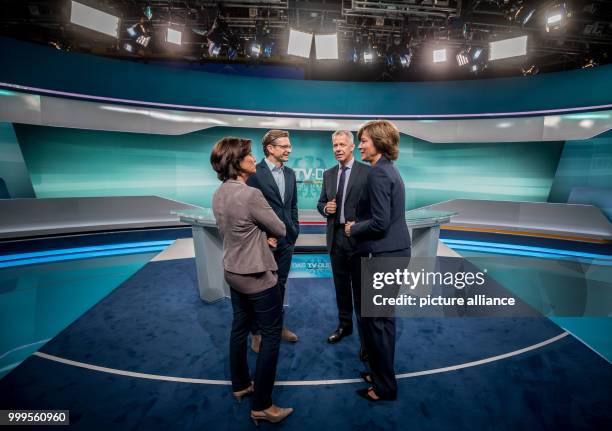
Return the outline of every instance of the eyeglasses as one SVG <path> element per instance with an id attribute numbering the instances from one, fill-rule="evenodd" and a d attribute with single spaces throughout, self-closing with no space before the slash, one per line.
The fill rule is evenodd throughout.
<path id="1" fill-rule="evenodd" d="M 283 150 L 291 150 L 292 148 L 292 146 L 290 145 L 284 145 L 274 144 L 270 144 L 270 145 L 281 148 Z"/>

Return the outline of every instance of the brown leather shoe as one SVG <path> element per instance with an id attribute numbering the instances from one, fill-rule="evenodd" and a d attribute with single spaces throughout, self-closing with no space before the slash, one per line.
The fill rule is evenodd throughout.
<path id="1" fill-rule="evenodd" d="M 298 336 L 294 333 L 285 327 L 283 327 L 282 332 L 281 339 L 284 341 L 293 342 L 297 342 L 298 340 Z"/>
<path id="2" fill-rule="evenodd" d="M 256 353 L 259 353 L 260 349 L 261 341 L 261 335 L 255 334 L 253 334 L 252 337 L 251 345 L 251 349 Z"/>

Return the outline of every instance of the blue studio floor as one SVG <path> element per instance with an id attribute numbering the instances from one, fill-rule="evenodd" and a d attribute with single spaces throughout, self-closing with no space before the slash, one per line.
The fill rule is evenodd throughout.
<path id="1" fill-rule="evenodd" d="M 274 398 L 279 405 L 295 407 L 295 413 L 276 428 L 293 430 L 330 429 L 398 429 L 459 430 L 574 429 L 603 430 L 612 428 L 612 365 L 545 317 L 501 318 L 397 318 L 396 372 L 401 375 L 398 401 L 373 404 L 355 396 L 355 390 L 366 386 L 354 380 L 363 368 L 358 359 L 358 338 L 354 335 L 333 346 L 324 341 L 337 324 L 332 279 L 291 278 L 289 286 L 291 306 L 286 309 L 286 324 L 300 336 L 298 344 L 282 344 Z M 184 259 L 149 263 L 13 371 L 0 381 L 0 405 L 2 409 L 69 409 L 72 428 L 85 430 L 106 429 L 215 429 L 224 430 L 251 429 L 249 402 L 235 403 L 229 386 L 228 345 L 232 309 L 228 300 L 203 305 L 197 294 L 194 259 Z M 162 376 L 188 379 L 181 381 L 166 381 Z"/>

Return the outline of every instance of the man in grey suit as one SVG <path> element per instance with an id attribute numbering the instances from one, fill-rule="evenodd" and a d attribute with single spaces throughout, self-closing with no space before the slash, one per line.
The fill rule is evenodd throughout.
<path id="1" fill-rule="evenodd" d="M 351 262 L 355 249 L 354 239 L 347 237 L 344 232 L 344 226 L 347 221 L 355 221 L 356 208 L 357 202 L 362 191 L 366 186 L 366 178 L 370 167 L 354 160 L 353 153 L 355 147 L 353 135 L 350 131 L 338 130 L 332 134 L 333 151 L 338 164 L 324 172 L 322 189 L 317 209 L 327 220 L 326 231 L 326 243 L 331 260 L 339 318 L 339 324 L 335 331 L 328 337 L 328 343 L 336 343 L 353 332 L 353 297 L 351 269 Z M 358 318 L 360 310 L 355 310 Z"/>

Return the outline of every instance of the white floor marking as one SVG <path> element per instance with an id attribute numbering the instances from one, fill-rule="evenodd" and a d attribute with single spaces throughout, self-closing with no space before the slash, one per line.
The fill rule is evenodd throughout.
<path id="1" fill-rule="evenodd" d="M 218 380 L 176 377 L 142 373 L 128 371 L 104 367 L 71 360 L 40 352 L 34 352 L 35 356 L 64 364 L 95 371 L 124 376 L 145 379 L 186 383 L 216 385 L 231 385 L 231 382 L 226 380 Z M 461 364 L 440 368 L 400 374 L 396 376 L 399 379 L 412 378 L 421 376 L 448 372 L 481 365 L 515 356 L 532 351 L 553 343 L 569 335 L 567 331 L 556 336 L 536 344 L 517 350 L 511 352 Z M 339 379 L 335 380 L 317 380 L 295 381 L 277 381 L 274 385 L 281 386 L 309 386 L 343 384 L 361 383 L 362 379 Z"/>

